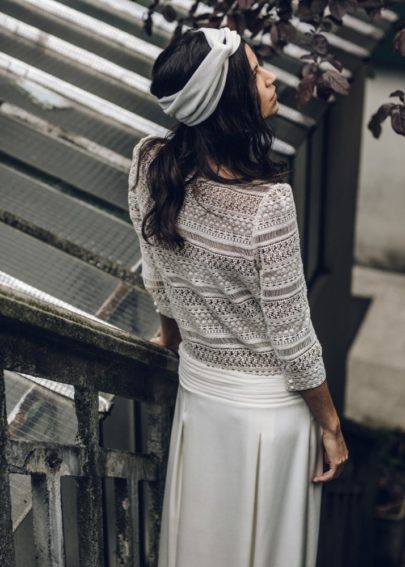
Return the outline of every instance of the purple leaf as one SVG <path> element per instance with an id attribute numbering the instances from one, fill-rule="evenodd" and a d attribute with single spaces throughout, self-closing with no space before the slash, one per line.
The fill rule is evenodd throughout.
<path id="1" fill-rule="evenodd" d="M 331 54 L 327 54 L 324 60 L 329 62 L 332 65 L 339 71 L 342 71 L 343 67 L 343 66 L 340 61 L 339 61 Z"/>
<path id="2" fill-rule="evenodd" d="M 190 23 L 195 25 L 192 26 L 195 27 L 200 27 L 201 22 L 204 22 L 204 23 L 204 25 L 209 25 L 205 23 L 211 21 L 213 17 L 212 13 L 208 12 L 206 12 L 201 14 L 193 16 L 194 17 L 190 18 Z M 218 20 L 221 21 L 223 17 L 218 17 Z"/>
<path id="3" fill-rule="evenodd" d="M 328 3 L 328 0 L 311 0 L 310 5 L 311 11 L 313 15 L 322 15 L 324 10 Z"/>
<path id="4" fill-rule="evenodd" d="M 396 33 L 396 34 L 393 41 L 393 46 L 395 50 L 399 52 L 402 56 L 405 56 L 405 27 L 404 27 Z"/>
<path id="5" fill-rule="evenodd" d="M 292 4 L 291 0 L 278 0 L 276 4 L 277 8 L 277 14 L 281 22 L 289 22 L 292 16 Z"/>
<path id="6" fill-rule="evenodd" d="M 295 38 L 296 34 L 296 29 L 292 26 L 291 22 L 279 21 L 277 26 L 279 34 L 279 37 L 283 40 L 287 42 L 291 41 Z"/>
<path id="7" fill-rule="evenodd" d="M 329 6 L 330 12 L 334 18 L 338 19 L 337 20 L 341 21 L 343 17 L 346 13 L 346 6 L 345 8 L 344 2 L 342 2 L 338 0 L 330 0 Z"/>
<path id="8" fill-rule="evenodd" d="M 257 16 L 259 15 L 260 9 L 255 9 L 257 10 L 250 10 L 246 11 L 245 15 L 246 27 L 251 31 L 253 35 L 255 35 L 261 31 L 263 23 L 263 19 Z"/>
<path id="9" fill-rule="evenodd" d="M 314 35 L 313 46 L 315 52 L 321 55 L 325 55 L 328 53 L 329 45 L 329 44 L 326 38 L 321 34 L 316 34 Z"/>
<path id="10" fill-rule="evenodd" d="M 167 5 L 164 5 L 161 12 L 163 16 L 166 21 L 171 22 L 175 21 L 177 18 L 177 14 L 173 7 L 171 5 L 165 4 Z"/>
<path id="11" fill-rule="evenodd" d="M 330 11 L 333 17 L 341 21 L 345 14 L 351 11 L 355 11 L 359 8 L 357 0 L 330 0 L 329 5 Z M 365 7 L 363 5 L 359 7 Z"/>
<path id="12" fill-rule="evenodd" d="M 307 60 L 316 61 L 317 59 L 317 55 L 313 53 L 307 53 L 301 56 L 300 57 L 301 60 Z"/>
<path id="13" fill-rule="evenodd" d="M 223 17 L 221 16 L 217 16 L 213 14 L 211 14 L 208 18 L 208 20 L 206 24 L 205 23 L 205 27 L 216 28 L 218 28 L 220 25 L 222 21 Z"/>
<path id="14" fill-rule="evenodd" d="M 324 16 L 326 17 L 323 17 L 321 22 L 320 25 L 320 30 L 329 32 L 333 29 L 334 21 L 328 16 Z"/>
<path id="15" fill-rule="evenodd" d="M 320 77 L 316 86 L 316 93 L 318 97 L 319 98 L 323 100 L 327 101 L 333 93 L 333 90 L 328 86 L 323 83 L 321 78 Z"/>
<path id="16" fill-rule="evenodd" d="M 330 88 L 337 93 L 344 95 L 348 94 L 350 89 L 350 85 L 347 80 L 343 75 L 338 72 L 334 70 L 329 69 L 324 71 L 322 75 L 320 80 L 325 86 Z"/>
<path id="17" fill-rule="evenodd" d="M 382 123 L 392 111 L 396 105 L 393 103 L 388 103 L 380 106 L 376 113 L 372 115 L 367 126 L 372 133 L 375 138 L 379 138 L 382 130 L 381 125 Z"/>
<path id="18" fill-rule="evenodd" d="M 405 136 L 405 106 L 396 105 L 391 114 L 391 124 L 394 131 L 399 134 Z"/>
<path id="19" fill-rule="evenodd" d="M 151 36 L 152 34 L 152 28 L 153 26 L 152 13 L 150 12 L 149 11 L 145 19 L 144 20 L 144 25 L 143 25 L 145 32 L 148 36 Z"/>
<path id="20" fill-rule="evenodd" d="M 316 64 L 312 63 L 308 63 L 304 65 L 301 71 L 303 77 L 305 77 L 309 75 L 316 75 L 318 71 L 318 67 Z"/>
<path id="21" fill-rule="evenodd" d="M 238 0 L 238 5 L 241 10 L 247 10 L 252 6 L 255 1 L 256 0 Z"/>
<path id="22" fill-rule="evenodd" d="M 372 20 L 376 19 L 377 17 L 381 17 L 381 11 L 382 7 L 366 7 L 364 8 L 367 14 L 370 18 Z"/>
<path id="23" fill-rule="evenodd" d="M 246 23 L 245 18 L 243 13 L 238 11 L 239 12 L 227 16 L 227 25 L 231 28 L 229 29 L 235 30 L 241 35 L 243 35 L 244 30 L 246 29 Z"/>
<path id="24" fill-rule="evenodd" d="M 404 103 L 405 101 L 405 95 L 404 91 L 400 90 L 397 90 L 393 92 L 388 96 L 392 97 L 396 96 L 400 98 L 401 102 Z"/>
<path id="25" fill-rule="evenodd" d="M 276 23 L 272 23 L 270 34 L 272 45 L 276 47 L 278 43 L 279 39 L 279 35 L 277 25 Z"/>
<path id="26" fill-rule="evenodd" d="M 318 77 L 314 74 L 309 74 L 304 77 L 300 82 L 297 89 L 296 98 L 298 107 L 302 106 L 312 98 L 313 91 Z"/>
<path id="27" fill-rule="evenodd" d="M 308 4 L 303 2 L 300 0 L 299 6 L 297 11 L 296 14 L 299 19 L 304 22 L 307 22 L 312 19 L 312 13 Z"/>
<path id="28" fill-rule="evenodd" d="M 228 7 L 226 3 L 222 1 L 218 2 L 217 1 L 213 7 L 215 13 L 224 12 Z"/>
<path id="29" fill-rule="evenodd" d="M 194 15 L 198 7 L 200 2 L 199 0 L 195 0 L 191 6 L 189 11 L 189 15 Z"/>
<path id="30" fill-rule="evenodd" d="M 396 105 L 393 103 L 387 103 L 380 106 L 376 114 L 380 122 L 384 121 L 392 112 Z"/>

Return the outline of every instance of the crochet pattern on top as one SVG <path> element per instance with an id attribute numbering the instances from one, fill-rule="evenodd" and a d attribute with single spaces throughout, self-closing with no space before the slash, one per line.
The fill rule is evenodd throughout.
<path id="1" fill-rule="evenodd" d="M 145 180 L 147 169 L 154 156 L 155 149 L 146 156 L 140 166 L 138 179 L 135 183 L 140 147 L 153 136 L 146 136 L 135 146 L 129 177 L 129 210 L 131 219 L 139 239 L 142 257 L 142 276 L 145 287 L 153 298 L 159 312 L 176 320 L 179 327 L 184 347 L 188 354 L 210 366 L 262 375 L 284 374 L 288 391 L 308 389 L 320 385 L 326 378 L 321 346 L 312 324 L 300 248 L 296 209 L 291 186 L 287 183 L 270 183 L 238 185 L 222 184 L 196 177 L 187 186 L 185 200 L 177 221 L 178 232 L 185 240 L 184 249 L 174 251 L 164 246 L 147 244 L 141 236 L 141 224 L 152 203 Z"/>

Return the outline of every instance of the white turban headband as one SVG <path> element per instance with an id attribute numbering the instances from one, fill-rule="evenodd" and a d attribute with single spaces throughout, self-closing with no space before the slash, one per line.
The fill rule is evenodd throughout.
<path id="1" fill-rule="evenodd" d="M 203 31 L 211 50 L 182 89 L 174 94 L 157 99 L 164 112 L 189 126 L 193 126 L 202 122 L 214 112 L 218 104 L 224 89 L 228 71 L 229 57 L 235 53 L 241 43 L 241 37 L 237 32 L 225 27 L 220 29 L 208 28 L 201 28 L 195 31 Z"/>

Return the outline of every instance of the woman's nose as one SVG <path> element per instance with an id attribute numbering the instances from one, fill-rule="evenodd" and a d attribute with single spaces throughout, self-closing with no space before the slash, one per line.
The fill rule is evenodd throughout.
<path id="1" fill-rule="evenodd" d="M 267 72 L 267 77 L 266 81 L 268 84 L 269 85 L 273 84 L 277 79 L 278 78 L 276 74 L 270 71 L 266 70 Z"/>

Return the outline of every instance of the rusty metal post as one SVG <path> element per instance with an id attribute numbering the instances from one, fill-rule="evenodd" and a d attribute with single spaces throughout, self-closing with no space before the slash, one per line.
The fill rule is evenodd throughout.
<path id="1" fill-rule="evenodd" d="M 146 451 L 153 459 L 157 467 L 158 477 L 156 481 L 152 482 L 148 482 L 144 484 L 146 499 L 146 522 L 147 550 L 146 554 L 148 567 L 157 567 L 158 561 L 159 538 L 164 488 L 170 440 L 170 436 L 173 413 L 173 408 L 169 403 L 172 400 L 168 400 L 168 405 L 163 406 L 151 404 L 146 404 L 147 434 Z"/>
<path id="2" fill-rule="evenodd" d="M 3 567 L 15 567 L 15 555 L 13 537 L 13 530 L 11 508 L 11 502 L 8 465 L 7 453 L 8 443 L 8 428 L 5 393 L 4 373 L 2 367 L 0 367 L 0 507 L 1 511 L 0 516 L 0 562 Z"/>
<path id="3" fill-rule="evenodd" d="M 99 439 L 98 394 L 92 387 L 82 386 L 75 386 L 75 406 L 78 423 L 77 442 L 85 448 L 85 461 L 83 465 L 84 477 L 77 479 L 78 489 L 79 548 L 80 562 L 81 567 L 104 567 L 102 508 L 102 484 L 98 469 Z"/>

